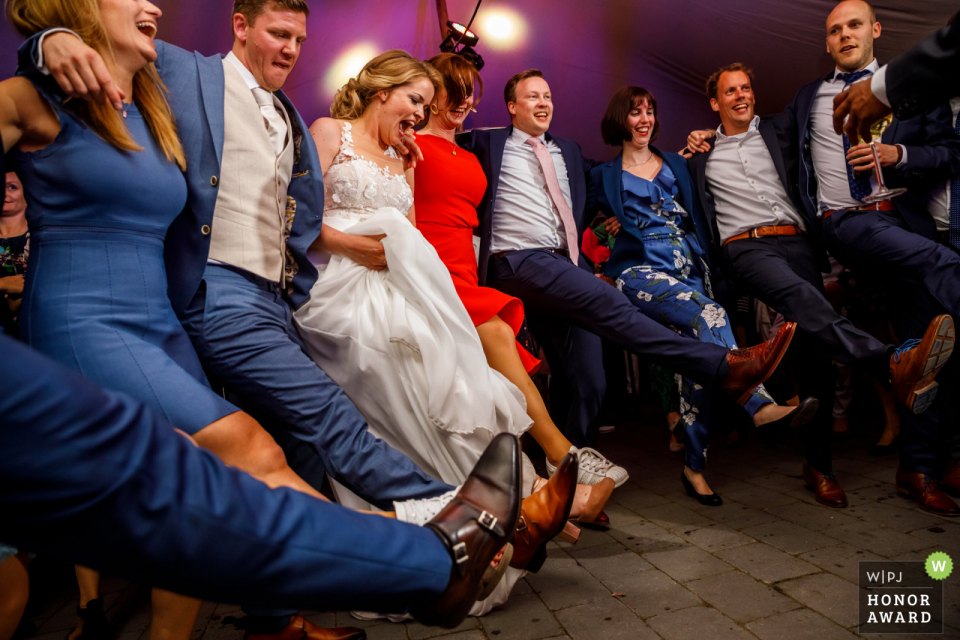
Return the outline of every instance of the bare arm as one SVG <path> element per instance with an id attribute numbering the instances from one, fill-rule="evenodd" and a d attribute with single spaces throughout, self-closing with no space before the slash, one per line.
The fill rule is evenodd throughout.
<path id="1" fill-rule="evenodd" d="M 415 194 L 415 184 L 414 180 L 415 170 L 415 163 L 411 163 L 405 171 L 405 177 L 411 190 L 411 194 Z M 416 222 L 415 205 L 411 205 L 410 209 L 407 215 L 407 218 L 415 228 L 417 226 Z"/>
<path id="2" fill-rule="evenodd" d="M 59 132 L 59 121 L 51 108 L 26 78 L 16 77 L 0 82 L 0 137 L 2 137 L 4 153 L 17 146 L 28 151 L 39 149 L 51 143 Z"/>
<path id="3" fill-rule="evenodd" d="M 380 240 L 385 236 L 360 236 L 347 234 L 323 224 L 319 237 L 314 243 L 313 248 L 344 256 L 371 270 L 382 270 L 386 268 L 386 260 L 384 250 Z M 310 130 L 317 147 L 322 172 L 324 177 L 339 151 L 341 124 L 332 118 L 320 118 L 311 125 Z"/>

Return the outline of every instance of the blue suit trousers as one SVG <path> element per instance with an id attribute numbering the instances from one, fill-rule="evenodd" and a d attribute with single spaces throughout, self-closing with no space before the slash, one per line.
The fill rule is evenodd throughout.
<path id="1" fill-rule="evenodd" d="M 274 284 L 255 275 L 209 264 L 199 290 L 181 318 L 209 377 L 232 393 L 242 408 L 259 421 L 287 451 L 292 467 L 298 472 L 297 459 L 312 458 L 313 465 L 302 476 L 317 488 L 322 478 L 316 463 L 318 457 L 328 473 L 356 494 L 380 508 L 391 509 L 393 501 L 437 496 L 454 488 L 429 476 L 408 458 L 368 432 L 366 421 L 341 389 L 307 356 L 293 324 L 291 309 Z M 313 455 L 304 457 L 304 446 Z"/>
<path id="2" fill-rule="evenodd" d="M 105 391 L 7 336 L 0 335 L 0 377 L 8 381 L 0 401 L 0 541 L 186 595 L 214 601 L 301 608 L 352 609 L 401 612 L 418 601 L 437 597 L 449 582 L 452 562 L 446 547 L 431 530 L 384 518 L 360 514 L 285 488 L 272 489 L 196 446 L 142 404 L 120 394 Z"/>
<path id="3" fill-rule="evenodd" d="M 566 373 L 569 388 L 576 389 L 585 384 L 593 384 L 590 379 L 603 369 L 600 341 L 585 335 L 591 333 L 616 343 L 626 349 L 706 386 L 711 386 L 725 378 L 727 349 L 719 345 L 697 342 L 681 336 L 645 315 L 614 287 L 575 265 L 567 258 L 548 250 L 534 249 L 509 252 L 503 257 L 491 259 L 488 276 L 489 285 L 521 300 L 531 321 L 533 331 L 544 345 L 552 371 Z M 580 409 L 571 410 L 572 419 L 565 424 L 566 435 L 576 446 L 592 445 L 596 432 L 595 418 L 603 392 L 601 386 L 599 399 L 580 400 Z M 557 354 L 558 367 L 551 357 L 551 351 Z M 538 325 L 547 327 L 550 331 L 539 331 Z"/>

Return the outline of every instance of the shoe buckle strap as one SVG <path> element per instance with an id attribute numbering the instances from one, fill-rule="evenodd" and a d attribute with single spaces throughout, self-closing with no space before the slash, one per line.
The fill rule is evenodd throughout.
<path id="1" fill-rule="evenodd" d="M 466 544 L 464 542 L 460 542 L 452 547 L 454 558 L 458 566 L 469 560 L 469 555 Z"/>
<path id="2" fill-rule="evenodd" d="M 499 519 L 488 512 L 484 510 L 480 515 L 477 521 L 479 525 L 489 531 L 494 532 L 494 528 L 496 527 L 498 520 Z"/>

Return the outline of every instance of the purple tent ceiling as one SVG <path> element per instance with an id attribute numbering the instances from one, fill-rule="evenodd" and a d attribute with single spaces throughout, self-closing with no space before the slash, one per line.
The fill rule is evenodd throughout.
<path id="1" fill-rule="evenodd" d="M 615 152 L 600 141 L 599 124 L 609 98 L 620 87 L 632 83 L 649 89 L 657 96 L 661 125 L 659 146 L 667 150 L 678 150 L 691 128 L 714 127 L 718 123 L 703 93 L 704 80 L 717 67 L 737 60 L 755 68 L 759 114 L 783 109 L 802 84 L 825 74 L 833 67 L 824 47 L 825 18 L 836 3 L 828 0 L 484 0 L 473 28 L 482 38 L 477 48 L 485 60 L 486 96 L 468 126 L 500 126 L 508 123 L 501 90 L 509 75 L 529 67 L 541 68 L 552 87 L 555 105 L 553 132 L 579 141 L 587 155 L 604 160 Z M 314 0 L 302 55 L 285 88 L 308 123 L 327 113 L 336 85 L 370 56 L 390 48 L 401 48 L 425 59 L 437 52 L 440 40 L 435 0 Z M 229 51 L 232 0 L 158 0 L 163 12 L 159 36 L 177 45 L 209 54 Z M 943 24 L 960 6 L 949 0 L 895 0 L 875 4 L 883 32 L 876 44 L 877 58 L 883 63 Z M 0 29 L 0 74 L 13 73 L 19 37 L 4 23 Z M 451 21 L 467 22 L 476 0 L 447 0 Z"/>

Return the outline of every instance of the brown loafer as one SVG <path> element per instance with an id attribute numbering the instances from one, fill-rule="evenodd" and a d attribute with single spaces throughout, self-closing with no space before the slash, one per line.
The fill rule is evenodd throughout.
<path id="1" fill-rule="evenodd" d="M 814 492 L 816 501 L 819 503 L 832 508 L 844 508 L 848 506 L 847 498 L 844 491 L 835 478 L 832 473 L 828 475 L 823 474 L 804 463 L 802 472 L 802 476 L 807 488 Z"/>
<path id="2" fill-rule="evenodd" d="M 918 502 L 920 507 L 924 510 L 941 516 L 956 517 L 960 516 L 960 506 L 940 489 L 936 480 L 933 476 L 921 473 L 907 473 L 898 468 L 896 475 L 896 485 L 898 492 L 902 495 L 913 499 Z"/>
<path id="3" fill-rule="evenodd" d="M 955 461 L 948 466 L 946 471 L 942 476 L 940 482 L 940 486 L 943 491 L 955 497 L 960 497 L 960 462 Z"/>
<path id="4" fill-rule="evenodd" d="M 944 314 L 936 317 L 928 327 L 922 340 L 909 340 L 894 352 L 890 360 L 890 368 L 894 394 L 903 405 L 916 414 L 922 413 L 928 409 L 936 396 L 938 384 L 935 380 L 937 374 L 951 357 L 955 344 L 955 331 L 954 322 L 951 316 Z"/>
<path id="5" fill-rule="evenodd" d="M 570 513 L 576 489 L 578 469 L 578 456 L 569 452 L 562 460 L 546 485 L 522 501 L 521 513 L 514 540 L 514 554 L 511 567 L 536 572 L 540 569 L 546 557 L 546 543 L 563 530 Z"/>
<path id="6" fill-rule="evenodd" d="M 363 629 L 351 627 L 325 628 L 320 627 L 306 620 L 302 616 L 294 615 L 287 626 L 279 632 L 272 634 L 246 634 L 246 640 L 364 640 L 367 636 Z"/>
<path id="7" fill-rule="evenodd" d="M 796 324 L 788 321 L 773 338 L 757 346 L 729 351 L 727 355 L 729 374 L 721 384 L 721 389 L 740 403 L 744 403 L 755 388 L 769 378 L 781 361 L 796 331 Z"/>
<path id="8" fill-rule="evenodd" d="M 520 483 L 521 473 L 519 440 L 511 434 L 501 433 L 492 440 L 455 497 L 437 516 L 424 525 L 431 530 L 443 541 L 453 560 L 450 579 L 444 592 L 438 597 L 426 602 L 416 603 L 409 611 L 423 625 L 453 628 L 463 622 L 481 590 L 483 575 L 493 559 L 508 541 L 516 529 L 520 513 Z"/>

